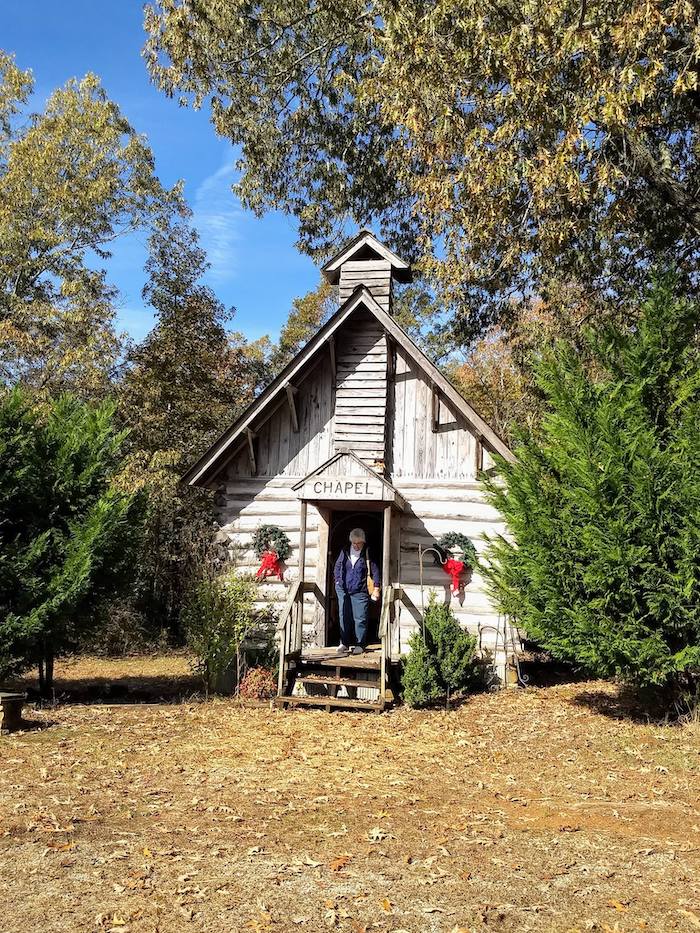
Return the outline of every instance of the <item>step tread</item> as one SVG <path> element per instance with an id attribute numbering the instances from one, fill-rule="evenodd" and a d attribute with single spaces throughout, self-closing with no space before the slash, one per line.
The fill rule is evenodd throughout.
<path id="1" fill-rule="evenodd" d="M 369 652 L 359 655 L 346 655 L 327 652 L 328 653 L 306 654 L 294 659 L 303 666 L 337 667 L 361 670 L 379 670 L 381 666 L 381 655 L 377 652 Z"/>
<path id="2" fill-rule="evenodd" d="M 297 682 L 317 684 L 330 684 L 342 686 L 379 688 L 379 678 L 371 680 L 365 680 L 343 676 L 338 677 L 331 675 L 327 676 L 323 674 L 310 673 L 301 675 L 296 678 Z"/>
<path id="3" fill-rule="evenodd" d="M 297 705 L 305 705 L 354 709 L 381 710 L 384 708 L 384 704 L 381 700 L 377 701 L 367 701 L 343 698 L 299 696 L 277 696 L 274 701 L 276 706 L 284 706 L 288 704 Z"/>

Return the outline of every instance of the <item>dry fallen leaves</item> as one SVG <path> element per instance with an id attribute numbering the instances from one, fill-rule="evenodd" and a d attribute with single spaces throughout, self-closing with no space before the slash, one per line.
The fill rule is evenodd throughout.
<path id="1" fill-rule="evenodd" d="M 700 919 L 688 887 L 700 874 L 698 831 L 700 824 L 700 737 L 688 730 L 640 724 L 617 714 L 617 693 L 606 684 L 577 685 L 476 696 L 452 714 L 397 711 L 381 717 L 317 713 L 281 714 L 265 708 L 242 709 L 231 701 L 145 706 L 66 706 L 29 715 L 56 723 L 51 728 L 0 738 L 0 859 L 9 850 L 17 867 L 11 891 L 4 889 L 4 932 L 13 933 L 42 927 L 41 898 L 61 898 L 67 920 L 58 919 L 54 933 L 68 933 L 83 927 L 118 933 L 231 928 L 233 916 L 242 930 L 335 929 L 352 933 L 438 930 L 459 933 L 486 925 L 537 931 L 576 929 L 700 929 Z"/>

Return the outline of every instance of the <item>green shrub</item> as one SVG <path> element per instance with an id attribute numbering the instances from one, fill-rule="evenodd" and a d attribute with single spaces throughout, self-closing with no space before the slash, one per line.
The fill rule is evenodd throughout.
<path id="1" fill-rule="evenodd" d="M 405 662 L 402 677 L 403 696 L 406 703 L 413 708 L 428 705 L 445 696 L 448 705 L 451 695 L 465 689 L 476 681 L 476 639 L 461 627 L 449 605 L 439 602 L 432 592 L 425 614 L 425 642 L 421 632 L 413 633 L 409 639 L 410 653 Z"/>
<path id="2" fill-rule="evenodd" d="M 402 673 L 402 686 L 404 702 L 411 707 L 417 708 L 428 705 L 439 699 L 443 692 L 441 688 L 440 680 L 434 657 L 425 642 L 420 632 L 413 632 L 409 638 L 410 653 L 405 660 Z"/>
<path id="3" fill-rule="evenodd" d="M 236 688 L 240 684 L 242 672 L 244 642 L 254 629 L 256 622 L 254 603 L 256 591 L 255 582 L 249 578 L 231 574 L 223 577 L 203 576 L 193 582 L 186 595 L 182 616 L 183 627 L 187 644 L 194 656 L 193 669 L 200 676 L 205 692 L 227 689 L 226 679 L 230 679 L 230 686 Z"/>

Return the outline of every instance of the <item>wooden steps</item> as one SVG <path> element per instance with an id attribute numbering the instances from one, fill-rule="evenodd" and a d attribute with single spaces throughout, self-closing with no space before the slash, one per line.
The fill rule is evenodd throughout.
<path id="1" fill-rule="evenodd" d="M 386 705 L 385 692 L 382 688 L 382 647 L 374 644 L 368 646 L 363 654 L 338 654 L 334 648 L 308 648 L 287 656 L 291 664 L 284 690 L 279 693 L 275 701 L 276 707 L 307 706 L 329 710 L 336 709 L 382 711 Z M 357 698 L 357 690 L 369 691 L 369 698 Z M 305 692 L 298 693 L 298 686 Z M 341 690 L 345 695 L 339 697 Z"/>
<path id="2" fill-rule="evenodd" d="M 299 659 L 303 664 L 327 667 L 351 668 L 365 670 L 374 670 L 379 671 L 381 667 L 381 646 L 370 645 L 362 655 L 344 654 L 337 654 L 334 648 L 314 648 L 305 650 Z"/>
<path id="3" fill-rule="evenodd" d="M 323 708 L 329 711 L 335 708 L 345 709 L 364 710 L 375 712 L 381 712 L 384 708 L 384 703 L 381 699 L 372 701 L 326 696 L 277 696 L 274 701 L 276 706 L 284 709 L 288 706 L 313 706 Z"/>
<path id="4" fill-rule="evenodd" d="M 379 678 L 369 680 L 355 679 L 350 676 L 334 676 L 317 673 L 308 673 L 297 677 L 295 682 L 305 684 L 307 683 L 319 685 L 332 685 L 349 687 L 370 688 L 379 689 Z"/>

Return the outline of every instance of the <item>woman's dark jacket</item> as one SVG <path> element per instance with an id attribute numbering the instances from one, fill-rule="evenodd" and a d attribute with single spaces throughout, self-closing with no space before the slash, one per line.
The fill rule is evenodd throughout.
<path id="1" fill-rule="evenodd" d="M 367 550 L 365 546 L 362 551 L 360 556 L 353 567 L 351 562 L 349 549 L 342 550 L 335 564 L 334 571 L 335 586 L 351 595 L 362 592 L 367 592 Z M 370 557 L 369 561 L 372 579 L 376 587 L 380 587 L 380 575 L 378 566 Z"/>

